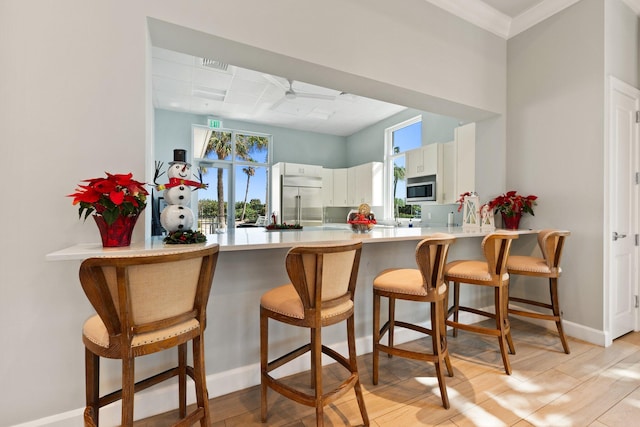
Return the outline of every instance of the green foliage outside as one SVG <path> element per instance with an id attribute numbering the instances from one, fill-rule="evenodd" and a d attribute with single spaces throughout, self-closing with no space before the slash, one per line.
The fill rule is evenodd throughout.
<path id="1" fill-rule="evenodd" d="M 265 215 L 265 205 L 258 199 L 251 199 L 248 203 L 240 202 L 236 202 L 235 209 L 235 216 L 236 220 L 240 220 L 244 219 L 245 222 L 255 222 L 260 215 Z"/>
<path id="2" fill-rule="evenodd" d="M 266 155 L 269 139 L 262 136 L 236 134 L 235 149 L 235 154 L 239 159 L 249 162 L 257 162 L 251 156 L 252 151 L 257 151 Z M 220 160 L 225 160 L 228 156 L 232 154 L 232 132 L 218 131 L 212 133 L 206 147 L 205 157 L 209 157 L 209 153 L 215 153 L 216 158 Z M 248 215 L 249 205 L 246 201 L 249 187 L 250 176 L 254 176 L 255 168 L 249 166 L 244 168 L 243 171 L 247 176 L 247 182 L 244 200 L 239 213 L 236 208 L 235 218 L 241 220 L 247 220 L 252 217 Z M 223 184 L 223 172 L 220 167 L 217 171 L 217 182 L 216 188 L 218 201 L 222 202 L 225 198 Z M 226 222 L 226 202 L 220 204 L 216 203 L 217 210 L 213 216 L 208 218 L 217 217 L 220 224 L 224 225 Z M 266 157 L 259 160 L 266 161 Z M 203 168 L 203 174 L 207 170 Z"/>
<path id="3" fill-rule="evenodd" d="M 216 218 L 218 215 L 218 201 L 209 199 L 198 200 L 198 218 Z M 224 210 L 226 211 L 226 204 L 225 202 Z"/>
<path id="4" fill-rule="evenodd" d="M 244 222 L 255 222 L 260 215 L 265 215 L 265 204 L 258 199 L 252 199 L 245 204 L 244 201 L 236 202 L 235 207 L 235 216 L 236 220 L 241 220 L 243 211 L 244 211 Z M 198 201 L 198 218 L 205 219 L 218 219 L 218 200 L 205 199 Z M 227 204 L 225 201 L 224 206 L 224 212 L 227 208 Z"/>
<path id="5" fill-rule="evenodd" d="M 393 185 L 394 207 L 394 214 L 395 218 L 413 218 L 417 216 L 419 217 L 421 213 L 421 209 L 420 205 L 407 205 L 404 199 L 398 198 L 395 197 L 397 192 L 397 186 L 399 181 L 405 181 L 405 174 L 406 170 L 405 167 L 394 164 L 394 178 Z"/>
<path id="6" fill-rule="evenodd" d="M 421 209 L 420 205 L 407 205 L 403 199 L 396 198 L 394 203 L 396 210 L 396 214 L 397 212 L 396 218 L 413 218 L 421 216 Z"/>

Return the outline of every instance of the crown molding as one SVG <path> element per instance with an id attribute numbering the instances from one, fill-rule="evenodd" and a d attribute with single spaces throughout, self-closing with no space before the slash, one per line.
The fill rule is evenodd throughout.
<path id="1" fill-rule="evenodd" d="M 528 29 L 566 8 L 576 3 L 581 0 L 545 0 L 520 15 L 516 16 L 512 21 L 508 38 L 512 37 Z"/>
<path id="2" fill-rule="evenodd" d="M 502 38 L 508 39 L 511 20 L 508 16 L 500 12 L 479 0 L 424 0 L 460 18 L 465 20 Z"/>
<path id="3" fill-rule="evenodd" d="M 545 0 L 528 10 L 512 19 L 508 16 L 496 10 L 480 0 L 424 0 L 470 23 L 488 31 L 504 39 L 508 39 L 526 30 L 568 7 L 581 0 Z M 640 16 L 640 0 L 621 0 L 632 9 L 635 14 Z"/>
<path id="4" fill-rule="evenodd" d="M 621 0 L 626 4 L 632 9 L 635 14 L 640 16 L 640 0 Z"/>

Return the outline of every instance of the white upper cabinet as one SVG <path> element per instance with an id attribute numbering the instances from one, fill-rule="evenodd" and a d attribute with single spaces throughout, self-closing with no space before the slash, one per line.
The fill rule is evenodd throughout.
<path id="1" fill-rule="evenodd" d="M 327 169 L 323 168 L 322 173 L 322 183 L 323 205 L 326 206 L 334 206 L 334 201 L 333 192 L 334 188 L 333 179 L 333 169 Z"/>
<path id="2" fill-rule="evenodd" d="M 294 176 L 305 176 L 322 177 L 322 166 L 293 163 L 281 163 L 281 169 L 283 175 Z"/>
<path id="3" fill-rule="evenodd" d="M 348 199 L 348 172 L 347 168 L 341 168 L 337 169 L 333 169 L 333 202 L 332 206 L 349 206 Z"/>
<path id="4" fill-rule="evenodd" d="M 447 143 L 442 143 L 443 151 L 443 173 L 437 188 L 437 197 L 438 203 L 445 204 L 449 204 L 456 203 L 459 193 L 457 193 L 455 174 L 456 166 L 456 147 L 455 140 Z"/>
<path id="5" fill-rule="evenodd" d="M 379 162 L 370 162 L 354 167 L 356 172 L 356 184 L 355 188 L 357 197 L 354 206 L 365 202 L 371 206 L 383 206 L 383 163 Z"/>
<path id="6" fill-rule="evenodd" d="M 413 150 L 407 151 L 405 157 L 406 164 L 405 178 L 411 178 L 436 175 L 436 204 L 451 204 L 456 202 L 460 194 L 469 191 L 475 191 L 475 122 L 459 127 L 454 130 L 455 140 L 450 142 L 429 144 Z"/>
<path id="7" fill-rule="evenodd" d="M 383 191 L 384 187 L 383 176 L 383 163 L 379 162 L 368 163 L 348 168 L 333 169 L 332 184 L 332 200 L 329 201 L 328 189 L 323 190 L 325 197 L 325 206 L 348 207 L 356 208 L 362 203 L 366 203 L 372 206 L 382 206 L 383 202 Z M 330 171 L 328 168 L 324 171 Z"/>
<path id="8" fill-rule="evenodd" d="M 424 163 L 423 150 L 422 148 L 423 147 L 407 151 L 405 155 L 405 177 L 410 178 L 417 177 L 422 175 L 424 170 Z"/>
<path id="9" fill-rule="evenodd" d="M 475 160 L 476 126 L 474 122 L 455 129 L 456 159 L 456 184 L 459 194 L 469 191 L 475 191 Z"/>
<path id="10" fill-rule="evenodd" d="M 438 167 L 440 152 L 439 144 L 434 143 L 412 150 L 406 152 L 405 159 L 406 163 L 405 176 L 407 178 L 419 177 L 423 176 L 434 175 L 438 174 Z"/>
<path id="11" fill-rule="evenodd" d="M 444 170 L 442 188 L 442 197 L 440 203 L 451 204 L 456 202 L 460 195 L 466 192 L 476 191 L 475 184 L 475 123 L 471 123 L 455 129 L 455 140 L 449 143 L 444 144 L 443 165 Z"/>

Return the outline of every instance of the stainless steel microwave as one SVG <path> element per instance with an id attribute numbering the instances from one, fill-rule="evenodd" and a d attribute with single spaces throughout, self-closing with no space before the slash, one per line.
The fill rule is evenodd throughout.
<path id="1" fill-rule="evenodd" d="M 436 183 L 435 176 L 408 178 L 407 183 L 407 202 L 415 202 L 436 201 Z"/>

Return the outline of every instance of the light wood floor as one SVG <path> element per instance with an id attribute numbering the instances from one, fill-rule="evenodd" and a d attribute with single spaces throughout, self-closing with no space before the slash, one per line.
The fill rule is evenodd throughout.
<path id="1" fill-rule="evenodd" d="M 571 355 L 564 354 L 557 336 L 539 327 L 513 318 L 512 331 L 517 354 L 510 356 L 513 369 L 511 377 L 504 373 L 496 339 L 460 331 L 457 338 L 449 337 L 449 346 L 455 377 L 446 377 L 451 408 L 447 411 L 442 407 L 433 365 L 381 354 L 379 385 L 373 386 L 371 380 L 371 354 L 361 355 L 358 359 L 366 406 L 372 426 L 410 427 L 415 426 L 574 426 L 631 426 L 640 424 L 640 333 L 633 333 L 616 340 L 611 347 L 605 348 L 570 339 Z M 210 400 L 213 427 L 250 426 L 277 426 L 292 427 L 315 426 L 315 410 L 292 402 L 269 390 L 269 416 L 267 424 L 260 424 L 260 390 L 258 386 Z M 354 393 L 349 393 L 335 404 L 325 408 L 325 426 L 362 425 Z M 165 427 L 177 419 L 173 412 L 138 421 L 135 427 Z M 334 364 L 324 368 L 324 379 L 341 378 L 343 369 Z M 290 377 L 292 384 L 308 386 L 309 374 Z M 426 339 L 406 344 L 416 348 L 426 345 Z"/>

